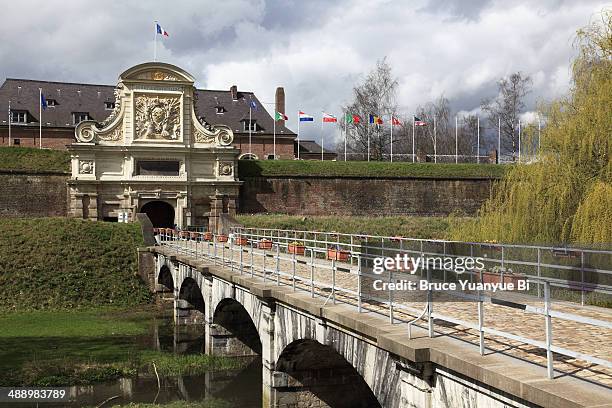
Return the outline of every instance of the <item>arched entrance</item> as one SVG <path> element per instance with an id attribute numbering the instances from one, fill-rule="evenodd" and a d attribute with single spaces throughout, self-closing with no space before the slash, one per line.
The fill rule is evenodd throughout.
<path id="1" fill-rule="evenodd" d="M 170 204 L 163 201 L 152 201 L 147 203 L 142 206 L 140 212 L 146 213 L 155 228 L 170 228 L 174 227 L 175 223 L 175 215 L 174 208 Z"/>

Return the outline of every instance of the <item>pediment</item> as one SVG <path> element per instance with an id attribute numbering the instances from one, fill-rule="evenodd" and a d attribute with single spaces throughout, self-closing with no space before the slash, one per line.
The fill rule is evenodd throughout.
<path id="1" fill-rule="evenodd" d="M 120 81 L 128 82 L 137 81 L 147 81 L 182 82 L 194 83 L 194 79 L 193 76 L 184 70 L 174 65 L 165 63 L 150 62 L 137 65 L 123 72 L 119 77 Z"/>

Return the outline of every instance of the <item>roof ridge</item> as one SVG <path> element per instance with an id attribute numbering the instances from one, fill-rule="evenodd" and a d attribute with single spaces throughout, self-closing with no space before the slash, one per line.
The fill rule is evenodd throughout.
<path id="1" fill-rule="evenodd" d="M 49 83 L 56 84 L 75 85 L 92 86 L 115 87 L 115 85 L 97 84 L 77 82 L 54 81 L 42 80 L 33 79 L 13 78 L 8 77 L 4 80 L 7 81 L 13 81 L 34 82 Z"/>

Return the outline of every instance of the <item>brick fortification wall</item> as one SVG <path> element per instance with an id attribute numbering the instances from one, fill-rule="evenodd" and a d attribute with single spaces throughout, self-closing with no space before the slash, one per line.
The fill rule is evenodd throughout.
<path id="1" fill-rule="evenodd" d="M 34 217 L 57 216 L 66 216 L 68 212 L 68 192 L 66 183 L 70 175 L 59 173 L 30 173 L 21 171 L 17 172 L 0 171 L 0 217 Z"/>
<path id="2" fill-rule="evenodd" d="M 254 177 L 245 179 L 241 188 L 239 212 L 244 213 L 282 213 L 296 215 L 369 215 L 373 216 L 396 215 L 440 216 L 456 212 L 474 216 L 485 200 L 489 197 L 494 180 L 484 178 L 460 179 L 390 178 L 385 179 L 363 178 L 287 177 Z"/>

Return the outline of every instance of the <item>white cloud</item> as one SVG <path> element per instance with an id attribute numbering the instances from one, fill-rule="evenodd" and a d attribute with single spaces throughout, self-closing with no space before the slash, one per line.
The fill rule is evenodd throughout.
<path id="1" fill-rule="evenodd" d="M 152 56 L 153 21 L 157 19 L 171 35 L 158 44 L 158 59 L 181 66 L 194 74 L 201 86 L 224 89 L 235 83 L 242 89 L 255 91 L 263 101 L 273 101 L 275 86 L 285 86 L 290 124 L 295 124 L 295 113 L 298 108 L 318 115 L 322 109 L 335 112 L 350 99 L 354 82 L 365 76 L 378 60 L 386 56 L 399 80 L 398 102 L 405 114 L 410 115 L 416 107 L 445 93 L 456 110 L 476 113 L 481 98 L 495 95 L 495 82 L 501 77 L 520 70 L 533 76 L 533 90 L 528 99 L 528 110 L 532 110 L 536 100 L 550 100 L 568 91 L 570 76 L 569 64 L 574 53 L 571 47 L 573 33 L 607 5 L 601 0 L 566 1 L 546 0 L 536 3 L 524 0 L 462 1 L 341 0 L 333 3 L 315 0 L 305 3 L 292 0 L 190 0 L 179 3 L 157 0 L 137 3 L 117 1 L 104 2 L 65 0 L 60 8 L 56 2 L 24 0 L 10 5 L 0 16 L 4 36 L 0 48 L 0 69 L 6 76 L 55 80 L 114 83 L 118 74 L 131 65 L 150 60 Z M 319 126 L 304 129 L 304 137 L 317 135 Z M 334 133 L 328 128 L 328 138 Z"/>

